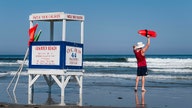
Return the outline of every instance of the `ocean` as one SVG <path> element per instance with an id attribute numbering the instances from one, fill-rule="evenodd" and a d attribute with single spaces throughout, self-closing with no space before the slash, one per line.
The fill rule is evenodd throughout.
<path id="1" fill-rule="evenodd" d="M 192 77 L 192 55 L 148 55 L 147 58 L 147 64 L 149 75 L 147 76 L 147 80 L 152 81 L 160 81 L 158 82 L 166 81 L 178 83 L 177 82 L 191 83 Z M 131 55 L 90 55 L 84 57 L 84 65 L 86 72 L 87 76 L 109 77 L 135 79 L 137 64 L 136 66 L 136 61 L 135 56 Z"/>
<path id="2" fill-rule="evenodd" d="M 134 88 L 134 84 L 129 85 L 129 81 L 135 82 L 136 72 L 136 66 L 137 68 L 136 60 L 134 55 L 84 55 L 83 60 L 83 66 L 85 70 L 83 84 L 84 88 L 88 88 L 94 86 L 110 86 L 125 87 L 129 87 Z M 174 87 L 181 86 L 179 87 L 192 86 L 192 55 L 146 55 L 148 68 L 148 75 L 146 78 L 146 87 L 157 87 L 155 86 L 164 87 L 169 86 Z M 6 87 L 13 77 L 19 68 L 20 64 L 24 57 L 24 55 L 0 55 L 0 85 Z M 28 82 L 27 69 L 28 67 L 26 63 L 24 66 L 18 86 L 23 86 L 26 90 L 28 86 Z M 37 88 L 41 88 L 41 90 L 46 90 L 46 82 L 41 79 L 41 83 L 37 84 Z M 59 97 L 60 91 L 56 85 L 52 92 L 58 95 L 56 96 Z M 0 101 L 7 102 L 12 102 L 6 95 L 2 95 L 8 98 L 0 98 Z M 27 101 L 20 100 L 20 103 L 27 103 Z M 74 85 L 73 85 L 68 88 L 73 90 Z M 35 92 L 43 92 L 38 90 Z M 27 94 L 27 89 L 24 93 Z M 54 99 L 57 101 L 59 99 Z M 1 91 L 2 93 L 2 88 Z"/>

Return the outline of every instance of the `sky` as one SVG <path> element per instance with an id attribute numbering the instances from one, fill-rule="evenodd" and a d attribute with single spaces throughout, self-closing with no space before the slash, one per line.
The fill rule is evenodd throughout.
<path id="1" fill-rule="evenodd" d="M 151 45 L 147 53 L 150 54 L 192 54 L 192 31 L 192 0 L 19 0 L 15 1 L 11 0 L 1 0 L 0 7 L 0 38 L 0 55 L 9 54 L 22 54 L 24 55 L 28 46 L 28 41 L 29 37 L 28 33 L 29 25 L 29 15 L 34 13 L 61 12 L 73 14 L 79 14 L 85 16 L 84 30 L 84 54 L 111 54 L 128 55 L 133 54 L 132 47 L 135 44 L 140 41 L 146 43 L 146 38 L 138 34 L 138 30 L 145 29 L 154 30 L 157 34 L 157 38 L 151 38 Z M 78 42 L 80 38 L 80 22 L 67 22 L 67 26 L 66 41 Z M 49 22 L 33 22 L 39 25 L 37 29 L 36 34 L 39 30 L 43 30 L 39 41 L 49 40 Z M 62 37 L 62 23 L 57 21 L 54 25 L 54 41 L 60 41 Z"/>

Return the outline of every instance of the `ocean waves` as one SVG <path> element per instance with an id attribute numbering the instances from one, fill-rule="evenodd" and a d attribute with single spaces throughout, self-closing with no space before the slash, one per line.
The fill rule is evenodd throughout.
<path id="1" fill-rule="evenodd" d="M 85 77 L 112 77 L 119 78 L 134 79 L 136 74 L 137 62 L 134 56 L 123 56 L 116 55 L 110 56 L 102 55 L 104 56 L 98 55 L 100 56 L 86 56 L 84 57 L 83 66 L 85 70 Z M 192 80 L 192 56 L 184 56 L 186 57 L 180 56 L 147 56 L 147 60 L 148 68 L 149 75 L 147 77 L 152 80 L 161 79 L 179 79 Z M 19 59 L 15 59 L 19 57 L 5 57 L 9 59 L 4 59 L 0 60 L 0 74 L 1 72 L 3 77 L 12 76 L 15 74 L 21 63 L 25 63 L 24 68 L 21 75 L 25 76 L 27 73 L 28 65 L 27 67 L 28 61 L 23 62 L 22 59 L 24 58 L 20 57 Z M 12 59 L 9 58 L 14 58 L 14 60 Z M 7 73 L 9 74 L 4 74 Z"/>
<path id="2" fill-rule="evenodd" d="M 0 62 L 0 66 L 5 66 L 14 65 L 18 65 L 18 63 L 16 62 Z"/>
<path id="3" fill-rule="evenodd" d="M 148 69 L 151 71 L 156 72 L 165 72 L 171 73 L 169 72 L 178 73 L 192 73 L 192 58 L 156 58 L 147 58 Z M 90 58 L 84 60 L 83 65 L 85 68 L 88 67 L 102 67 L 109 68 L 113 67 L 132 68 L 137 68 L 136 59 L 132 57 L 133 58 L 127 58 L 123 57 L 117 58 L 108 58 L 104 59 L 104 57 L 98 58 L 92 58 L 88 57 Z M 7 61 L 0 61 L 0 66 L 19 66 L 19 65 L 24 62 L 22 60 L 18 60 L 14 61 L 11 61 L 13 62 Z M 24 61 L 25 67 L 28 63 L 28 61 L 25 61 L 25 63 Z M 122 61 L 122 62 L 119 61 L 123 60 Z"/>
<path id="4" fill-rule="evenodd" d="M 87 57 L 89 58 L 84 58 L 84 61 L 94 61 L 107 62 L 127 62 L 127 58 L 121 57 L 123 58 L 119 57 L 121 58 L 116 58 L 102 57 L 97 57 L 93 58 Z"/>
<path id="5" fill-rule="evenodd" d="M 183 73 L 181 72 L 188 73 L 192 73 L 192 59 L 186 58 L 188 59 L 180 59 L 182 58 L 177 59 L 173 58 L 175 59 L 169 58 L 147 58 L 148 69 L 149 67 L 150 71 L 159 72 L 174 72 Z M 97 67 L 120 67 L 135 68 L 137 67 L 136 60 L 135 58 L 127 58 L 127 62 L 103 62 L 99 61 L 101 62 L 91 61 L 85 61 L 84 64 L 85 68 L 86 66 Z"/>
<path id="6" fill-rule="evenodd" d="M 95 73 L 94 74 L 90 73 L 86 73 L 85 76 L 88 77 L 107 77 L 120 78 L 131 79 L 135 80 L 136 75 L 130 74 L 117 74 L 119 75 L 115 74 L 109 74 Z M 168 76 L 162 75 L 150 75 L 148 76 L 147 77 L 147 78 L 152 80 L 159 79 L 163 79 L 161 80 L 166 79 L 179 79 L 192 80 L 192 77 L 186 76 L 180 76 L 174 75 L 176 76 L 170 75 L 166 75 Z"/>
<path id="7" fill-rule="evenodd" d="M 88 72 L 86 73 L 85 71 L 84 76 L 85 77 L 106 77 L 117 78 L 130 79 L 135 80 L 136 75 L 132 74 L 124 74 L 108 73 L 103 72 L 99 73 L 88 73 Z M 169 80 L 174 79 L 181 79 L 188 80 L 192 80 L 192 77 L 191 76 L 187 76 L 186 74 L 186 76 L 170 75 L 149 75 L 147 76 L 148 80 L 155 80 L 159 79 L 160 81 L 160 79 L 162 80 L 171 79 Z M 11 77 L 13 76 L 18 72 L 14 71 L 9 71 L 11 72 L 1 73 L 0 72 L 0 77 Z M 22 71 L 20 75 L 22 76 L 26 76 L 28 75 L 27 71 Z"/>

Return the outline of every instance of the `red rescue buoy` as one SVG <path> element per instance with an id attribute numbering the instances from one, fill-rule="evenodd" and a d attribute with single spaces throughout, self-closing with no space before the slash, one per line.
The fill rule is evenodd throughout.
<path id="1" fill-rule="evenodd" d="M 150 30 L 144 29 L 146 30 L 139 30 L 138 33 L 143 36 L 145 36 L 149 35 L 150 37 L 155 38 L 157 35 L 155 31 L 151 30 Z"/>

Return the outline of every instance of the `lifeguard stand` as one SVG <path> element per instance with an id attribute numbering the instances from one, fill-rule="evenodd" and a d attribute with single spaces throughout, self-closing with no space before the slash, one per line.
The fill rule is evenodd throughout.
<path id="1" fill-rule="evenodd" d="M 61 90 L 61 105 L 65 105 L 64 101 L 65 93 L 65 88 L 67 85 L 71 77 L 75 78 L 79 86 L 79 97 L 80 101 L 79 104 L 82 105 L 82 87 L 83 87 L 82 83 L 84 70 L 83 67 L 83 51 L 84 29 L 84 17 L 83 15 L 71 14 L 67 14 L 63 12 L 54 12 L 50 13 L 37 13 L 29 15 L 30 27 L 34 26 L 33 25 L 33 21 L 43 21 L 50 22 L 50 41 L 46 41 L 32 42 L 30 46 L 29 47 L 29 58 L 28 79 L 28 104 L 31 104 L 33 101 L 33 86 L 34 84 L 40 76 L 43 76 L 46 81 L 48 86 L 50 90 L 53 83 L 55 81 L 60 88 Z M 80 36 L 81 38 L 80 43 L 68 42 L 64 39 L 66 39 L 66 22 L 68 21 L 80 21 L 81 31 Z M 62 22 L 62 41 L 55 41 L 53 40 L 54 28 L 54 22 L 58 21 Z"/>

